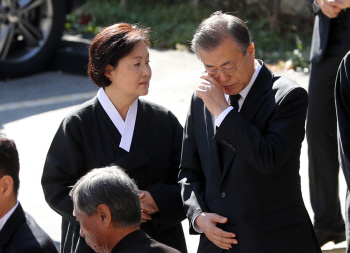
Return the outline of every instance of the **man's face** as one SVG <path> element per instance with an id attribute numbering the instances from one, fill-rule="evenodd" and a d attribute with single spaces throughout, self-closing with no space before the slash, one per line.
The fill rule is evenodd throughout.
<path id="1" fill-rule="evenodd" d="M 86 243 L 94 250 L 97 252 L 105 252 L 104 247 L 104 240 L 106 237 L 104 236 L 102 223 L 101 218 L 97 213 L 93 214 L 90 218 L 86 213 L 79 211 L 75 206 L 74 208 L 73 215 L 75 215 L 76 219 L 80 224 L 80 235 L 85 238 Z"/>
<path id="2" fill-rule="evenodd" d="M 240 50 L 236 43 L 229 39 L 224 39 L 220 45 L 216 48 L 212 50 L 207 51 L 199 49 L 198 52 L 199 56 L 202 61 L 207 72 L 211 72 L 216 70 L 231 69 L 238 69 L 232 73 L 228 73 L 231 71 L 220 71 L 217 77 L 213 77 L 220 85 L 225 94 L 232 95 L 237 94 L 243 90 L 248 84 L 255 70 L 254 63 L 254 44 L 252 43 L 247 49 L 246 54 Z"/>

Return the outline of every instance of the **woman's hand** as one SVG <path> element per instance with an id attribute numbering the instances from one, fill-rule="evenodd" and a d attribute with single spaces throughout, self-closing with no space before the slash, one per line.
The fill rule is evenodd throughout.
<path id="1" fill-rule="evenodd" d="M 143 222 L 147 222 L 148 220 L 152 220 L 152 219 L 151 215 L 159 211 L 157 206 L 153 198 L 149 192 L 140 190 L 139 193 L 139 195 L 141 203 L 141 221 Z"/>

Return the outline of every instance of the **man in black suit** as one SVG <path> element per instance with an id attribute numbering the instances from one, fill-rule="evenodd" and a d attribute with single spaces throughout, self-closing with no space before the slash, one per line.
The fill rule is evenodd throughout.
<path id="1" fill-rule="evenodd" d="M 51 238 L 40 228 L 32 217 L 22 209 L 21 205 L 17 200 L 19 185 L 19 162 L 18 153 L 14 141 L 7 139 L 4 135 L 0 133 L 0 253 L 56 253 L 58 252 Z"/>
<path id="2" fill-rule="evenodd" d="M 345 206 L 346 214 L 346 228 L 347 248 L 347 252 L 350 252 L 350 194 L 349 190 L 350 184 L 350 133 L 349 129 L 350 123 L 350 50 L 340 64 L 336 80 L 335 95 L 337 117 L 338 129 L 338 139 L 339 155 L 342 168 L 344 173 L 348 188 L 346 198 L 346 208 Z"/>
<path id="3" fill-rule="evenodd" d="M 141 218 L 141 207 L 138 188 L 125 172 L 117 166 L 91 170 L 75 184 L 69 194 L 73 201 L 73 213 L 80 225 L 80 235 L 85 238 L 86 243 L 96 252 L 115 253 L 132 253 L 136 252 L 145 253 L 179 253 L 179 251 L 158 242 L 149 237 L 146 233 L 140 230 Z"/>
<path id="4" fill-rule="evenodd" d="M 330 241 L 337 243 L 345 240 L 345 230 L 338 193 L 339 166 L 337 149 L 336 124 L 336 115 L 334 99 L 334 87 L 337 70 L 342 58 L 350 48 L 350 0 L 308 0 L 310 9 L 315 15 L 315 19 L 310 59 L 311 61 L 311 68 L 309 84 L 309 101 L 307 119 L 306 135 L 308 143 L 310 197 L 312 208 L 314 212 L 314 226 L 317 237 L 321 246 Z"/>
<path id="5" fill-rule="evenodd" d="M 203 21 L 197 29 L 192 41 L 192 48 L 204 65 L 205 73 L 201 76 L 202 82 L 193 96 L 184 132 L 183 147 L 179 178 L 184 206 L 191 224 L 190 233 L 201 233 L 198 253 L 232 252 L 305 253 L 321 252 L 302 198 L 299 171 L 299 160 L 301 145 L 304 138 L 304 126 L 308 99 L 306 91 L 290 79 L 273 75 L 263 62 L 254 58 L 255 50 L 246 24 L 237 17 L 216 12 L 209 18 Z"/>

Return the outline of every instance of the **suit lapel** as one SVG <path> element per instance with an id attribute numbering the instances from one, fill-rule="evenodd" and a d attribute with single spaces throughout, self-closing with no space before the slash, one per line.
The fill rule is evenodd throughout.
<path id="1" fill-rule="evenodd" d="M 20 204 L 19 203 L 17 207 L 11 216 L 9 218 L 0 232 L 0 247 L 2 247 L 6 245 L 10 240 L 14 232 L 19 225 L 23 222 L 25 222 L 25 215 L 23 210 Z"/>
<path id="2" fill-rule="evenodd" d="M 246 119 L 251 122 L 259 109 L 261 105 L 267 97 L 265 93 L 272 87 L 272 81 L 273 75 L 270 70 L 266 67 L 262 61 L 258 61 L 262 66 L 260 71 L 257 77 L 246 98 L 241 109 L 240 113 L 245 116 Z"/>
<path id="3" fill-rule="evenodd" d="M 204 111 L 206 126 L 207 141 L 210 157 L 209 155 L 211 170 L 217 172 L 218 174 L 218 178 L 221 178 L 222 173 L 222 169 L 220 163 L 217 145 L 219 144 L 213 139 L 214 134 L 216 130 L 216 126 L 215 123 L 216 117 L 210 113 L 208 109 L 204 106 Z"/>
<path id="4" fill-rule="evenodd" d="M 252 122 L 255 115 L 259 109 L 261 105 L 267 97 L 265 93 L 271 88 L 273 75 L 269 69 L 265 66 L 263 62 L 259 60 L 259 62 L 262 66 L 260 71 L 246 98 L 240 111 L 240 112 L 248 121 Z M 225 157 L 225 161 L 223 165 L 223 171 L 221 179 L 221 183 L 229 169 L 232 169 L 232 164 L 235 157 L 236 153 L 229 149 L 228 149 Z"/>

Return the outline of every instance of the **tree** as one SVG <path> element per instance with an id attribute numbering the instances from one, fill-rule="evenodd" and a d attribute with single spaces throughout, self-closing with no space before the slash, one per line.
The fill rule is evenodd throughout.
<path id="1" fill-rule="evenodd" d="M 280 24 L 281 4 L 282 0 L 262 0 L 258 1 L 259 4 L 266 13 L 267 13 L 269 21 L 269 25 L 270 31 L 280 31 Z"/>

